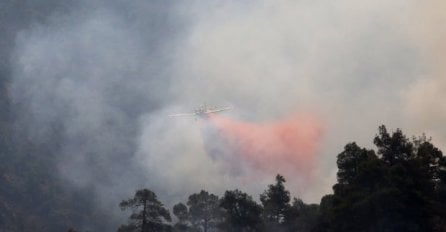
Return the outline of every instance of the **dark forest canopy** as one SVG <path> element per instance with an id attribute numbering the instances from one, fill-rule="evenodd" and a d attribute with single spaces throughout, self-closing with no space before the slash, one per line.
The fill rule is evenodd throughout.
<path id="1" fill-rule="evenodd" d="M 291 204 L 289 194 L 284 185 L 285 180 L 281 175 L 277 175 L 275 184 L 269 185 L 265 192 L 261 194 L 261 204 L 257 203 L 251 196 L 237 189 L 226 191 L 222 198 L 203 190 L 188 197 L 187 204 L 179 203 L 173 206 L 173 213 L 177 219 L 175 223 L 171 223 L 171 216 L 165 207 L 156 199 L 156 195 L 151 191 L 147 189 L 137 190 L 134 198 L 120 202 L 120 206 L 126 208 L 132 208 L 133 211 L 129 218 L 128 224 L 124 224 L 119 228 L 118 232 L 179 231 L 209 232 L 214 231 L 309 231 L 314 227 L 318 209 L 317 205 L 310 205 L 304 204 L 301 200 L 295 199 Z"/>
<path id="2" fill-rule="evenodd" d="M 406 137 L 400 129 L 392 133 L 388 132 L 385 126 L 380 126 L 378 135 L 373 140 L 377 148 L 376 151 L 362 148 L 353 142 L 346 145 L 343 152 L 338 155 L 337 164 L 339 169 L 337 175 L 338 181 L 333 187 L 334 193 L 323 197 L 320 206 L 320 213 L 316 231 L 446 231 L 446 160 L 441 151 L 437 148 L 424 136 L 410 139 Z"/>

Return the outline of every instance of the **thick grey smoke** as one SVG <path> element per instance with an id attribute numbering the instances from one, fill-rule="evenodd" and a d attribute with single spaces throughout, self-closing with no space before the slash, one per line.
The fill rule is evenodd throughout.
<path id="1" fill-rule="evenodd" d="M 204 97 L 213 101 L 226 100 L 236 105 L 237 116 L 255 121 L 274 120 L 296 112 L 310 112 L 323 119 L 326 125 L 326 135 L 319 153 L 318 178 L 313 186 L 291 186 L 305 199 L 316 201 L 331 188 L 335 171 L 335 157 L 345 143 L 354 140 L 368 146 L 378 126 L 383 123 L 393 127 L 403 127 L 399 120 L 403 117 L 400 107 L 403 101 L 400 93 L 417 77 L 416 52 L 403 25 L 406 12 L 395 13 L 399 10 L 411 7 L 408 2 L 398 1 L 389 4 L 382 1 L 369 2 L 341 1 L 332 4 L 318 1 L 283 1 L 279 3 L 267 2 L 252 4 L 231 3 L 210 5 L 194 5 L 192 9 L 179 8 L 192 20 L 194 26 L 189 36 L 183 40 L 177 64 L 179 84 L 172 86 L 173 92 L 179 93 L 182 101 L 198 101 Z"/>
<path id="2" fill-rule="evenodd" d="M 33 139 L 38 142 L 47 142 L 52 139 L 54 144 L 60 144 L 58 160 L 59 169 L 54 172 L 75 187 L 93 189 L 98 193 L 98 204 L 117 212 L 119 201 L 131 195 L 136 189 L 149 185 L 151 179 L 147 178 L 134 158 L 138 149 L 140 125 L 139 121 L 142 115 L 167 104 L 170 95 L 165 94 L 171 78 L 169 58 L 173 55 L 168 45 L 173 42 L 181 30 L 170 22 L 174 17 L 169 12 L 170 6 L 163 3 L 145 3 L 142 1 L 126 5 L 119 3 L 85 3 L 64 15 L 55 11 L 46 24 L 35 24 L 30 29 L 20 32 L 17 37 L 13 61 L 15 66 L 13 81 L 10 91 L 16 105 L 22 106 L 18 126 L 26 125 Z"/>
<path id="3" fill-rule="evenodd" d="M 446 128 L 444 128 L 446 115 L 446 96 L 445 92 L 446 86 L 446 46 L 444 41 L 446 40 L 446 29 L 444 26 L 446 22 L 446 16 L 442 11 L 446 6 L 445 1 L 433 0 L 430 0 L 417 3 L 418 7 L 411 12 L 412 16 L 409 21 L 411 25 L 415 25 L 409 29 L 413 34 L 414 41 L 419 49 L 423 64 L 423 68 L 418 77 L 411 85 L 409 89 L 405 94 L 407 101 L 405 108 L 408 115 L 409 124 L 418 132 L 425 132 L 429 135 L 433 136 L 433 141 L 438 144 L 444 151 L 446 148 Z"/>
<path id="4" fill-rule="evenodd" d="M 36 141 L 52 138 L 61 141 L 58 174 L 77 188 L 94 188 L 103 207 L 117 210 L 116 204 L 131 194 L 136 188 L 147 187 L 158 193 L 163 201 L 169 204 L 185 200 L 187 195 L 204 188 L 219 195 L 224 190 L 238 187 L 256 196 L 273 180 L 273 176 L 252 182 L 249 173 L 241 176 L 233 175 L 206 152 L 199 122 L 186 118 L 171 119 L 167 114 L 186 111 L 204 102 L 220 105 L 233 105 L 236 109 L 226 114 L 232 118 L 254 121 L 274 121 L 297 112 L 309 113 L 322 119 L 326 130 L 318 152 L 314 182 L 309 186 L 302 186 L 299 175 L 288 180 L 293 193 L 308 201 L 317 202 L 321 196 L 331 191 L 336 171 L 336 156 L 347 142 L 356 141 L 368 147 L 379 124 L 416 131 L 403 106 L 408 104 L 407 89 L 419 80 L 423 66 L 407 20 L 416 4 L 411 1 L 365 1 L 343 0 L 334 2 L 285 0 L 242 3 L 238 1 L 215 1 L 178 3 L 171 5 L 162 1 L 133 1 L 129 3 L 118 1 L 85 1 L 68 13 L 62 14 L 55 12 L 48 23 L 36 24 L 17 36 L 13 62 L 15 67 L 11 93 L 15 102 L 22 107 L 21 121 L 27 125 Z"/>

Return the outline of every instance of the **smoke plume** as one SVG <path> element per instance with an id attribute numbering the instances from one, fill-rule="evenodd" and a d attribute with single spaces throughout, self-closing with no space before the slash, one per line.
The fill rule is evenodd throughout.
<path id="1" fill-rule="evenodd" d="M 417 3 L 417 7 L 412 12 L 410 23 L 414 26 L 409 29 L 413 34 L 413 38 L 416 45 L 419 49 L 424 69 L 417 80 L 412 83 L 406 94 L 407 99 L 406 110 L 408 114 L 410 122 L 413 122 L 414 129 L 425 132 L 429 135 L 433 136 L 434 142 L 439 142 L 439 146 L 446 150 L 446 128 L 444 127 L 446 115 L 446 102 L 443 100 L 446 99 L 446 45 L 444 41 L 446 40 L 446 29 L 444 26 L 446 22 L 446 16 L 442 10 L 446 8 L 446 2 L 438 0 L 430 0 Z"/>
<path id="2" fill-rule="evenodd" d="M 34 23 L 17 34 L 11 59 L 12 75 L 9 91 L 17 116 L 17 126 L 29 132 L 29 138 L 36 142 L 52 143 L 57 154 L 58 174 L 70 187 L 93 189 L 97 197 L 98 206 L 115 215 L 121 215 L 116 203 L 133 195 L 135 189 L 146 187 L 156 192 L 164 203 L 171 205 L 202 189 L 218 194 L 227 189 L 239 188 L 257 197 L 272 181 L 276 173 L 287 175 L 287 186 L 294 195 L 311 202 L 318 202 L 321 196 L 330 192 L 336 176 L 336 156 L 347 142 L 356 141 L 361 145 L 369 147 L 378 125 L 385 124 L 390 128 L 400 127 L 410 132 L 426 132 L 446 145 L 446 130 L 441 126 L 446 114 L 444 65 L 444 4 L 439 0 L 422 1 L 406 0 L 387 1 L 383 0 L 369 1 L 341 0 L 335 2 L 307 0 L 259 1 L 193 1 L 170 3 L 160 0 L 127 2 L 94 0 L 82 1 L 62 12 L 55 10 L 48 14 L 48 20 Z M 186 118 L 168 118 L 171 113 L 188 113 L 204 102 L 222 106 L 233 105 L 234 109 L 203 121 Z"/>

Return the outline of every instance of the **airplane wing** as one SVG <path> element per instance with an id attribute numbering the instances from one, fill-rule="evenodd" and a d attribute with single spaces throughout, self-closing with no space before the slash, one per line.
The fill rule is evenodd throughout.
<path id="1" fill-rule="evenodd" d="M 216 109 L 210 110 L 209 110 L 205 113 L 214 113 L 224 111 L 230 110 L 233 108 L 231 107 L 227 107 L 223 108 Z"/>
<path id="2" fill-rule="evenodd" d="M 194 116 L 197 114 L 193 113 L 181 113 L 179 114 L 170 114 L 167 116 L 172 117 L 177 117 L 190 116 Z"/>

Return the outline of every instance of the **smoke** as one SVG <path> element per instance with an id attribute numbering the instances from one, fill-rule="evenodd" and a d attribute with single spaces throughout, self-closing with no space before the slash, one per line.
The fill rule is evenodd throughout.
<path id="1" fill-rule="evenodd" d="M 95 199 L 99 207 L 116 216 L 122 215 L 116 204 L 132 195 L 137 188 L 145 187 L 151 180 L 146 178 L 145 173 L 139 169 L 138 162 L 133 158 L 138 149 L 139 120 L 142 115 L 167 103 L 169 96 L 163 93 L 169 82 L 169 48 L 164 48 L 161 40 L 167 43 L 175 39 L 165 40 L 166 35 L 173 36 L 176 25 L 170 25 L 168 11 L 169 5 L 164 4 L 137 2 L 123 6 L 118 2 L 111 2 L 105 5 L 97 1 L 87 1 L 63 14 L 57 11 L 50 15 L 46 24 L 33 24 L 29 28 L 18 33 L 12 59 L 13 67 L 13 78 L 9 91 L 16 109 L 17 120 L 16 127 L 27 130 L 30 138 L 37 143 L 51 144 L 58 168 L 54 174 L 58 176 L 70 187 L 92 190 L 96 193 Z M 117 224 L 121 220 L 114 220 Z"/>
<path id="2" fill-rule="evenodd" d="M 336 156 L 346 142 L 354 140 L 368 147 L 378 125 L 385 124 L 391 127 L 402 127 L 403 113 L 400 108 L 404 99 L 400 94 L 417 77 L 417 56 L 405 29 L 401 28 L 410 5 L 404 1 L 387 3 L 383 1 L 360 3 L 352 1 L 339 1 L 335 4 L 317 1 L 284 1 L 278 4 L 270 2 L 255 3 L 239 3 L 231 2 L 177 7 L 182 15 L 186 15 L 194 25 L 189 35 L 179 43 L 180 48 L 176 62 L 177 82 L 170 87 L 172 93 L 178 93 L 177 104 L 184 105 L 205 101 L 223 105 L 228 102 L 236 107 L 229 117 L 238 120 L 254 122 L 265 121 L 279 121 L 290 116 L 295 112 L 304 112 L 322 119 L 325 131 L 314 156 L 314 185 L 310 187 L 299 184 L 301 177 L 293 174 L 290 188 L 306 200 L 318 201 L 323 193 L 330 191 L 336 172 L 335 164 Z M 260 144 L 266 139 L 252 138 Z M 255 193 L 257 189 L 252 188 L 248 190 Z M 395 14 L 402 9 L 402 15 Z M 287 168 L 281 167 L 282 173 Z"/>
<path id="3" fill-rule="evenodd" d="M 415 130 L 425 132 L 429 135 L 433 136 L 434 142 L 437 142 L 441 148 L 446 149 L 446 131 L 443 125 L 446 117 L 446 92 L 444 91 L 446 88 L 446 45 L 444 42 L 446 39 L 446 29 L 444 25 L 446 22 L 446 16 L 442 11 L 446 6 L 445 1 L 433 0 L 418 2 L 417 7 L 413 10 L 410 31 L 413 35 L 414 42 L 419 49 L 424 68 L 417 81 L 413 82 L 406 94 L 407 102 L 405 108 L 411 122 Z"/>
<path id="4" fill-rule="evenodd" d="M 170 4 L 163 1 L 81 1 L 68 12 L 53 12 L 48 21 L 34 24 L 17 35 L 12 59 L 13 77 L 9 91 L 17 109 L 18 127 L 25 127 L 34 141 L 54 142 L 57 152 L 58 174 L 71 186 L 94 189 L 100 206 L 118 215 L 117 203 L 133 194 L 135 189 L 145 187 L 153 189 L 167 205 L 186 200 L 188 195 L 203 189 L 219 194 L 228 189 L 239 188 L 255 196 L 263 191 L 277 172 L 287 175 L 287 188 L 306 201 L 317 202 L 330 191 L 335 180 L 336 156 L 347 142 L 354 141 L 369 147 L 378 125 L 385 124 L 392 128 L 399 127 L 417 132 L 421 130 L 445 139 L 444 130 L 439 126 L 445 112 L 441 89 L 445 84 L 441 69 L 444 48 L 439 20 L 443 20 L 439 6 L 422 8 L 416 1 L 365 1 L 343 0 L 334 2 L 301 0 L 248 2 L 232 1 L 198 1 Z M 204 102 L 222 106 L 233 105 L 235 109 L 220 116 L 216 115 L 204 122 L 190 118 L 168 118 L 167 114 L 189 112 Z M 432 10 L 434 19 L 414 24 L 408 19 L 416 9 L 425 12 Z M 433 25 L 417 32 L 412 27 L 421 28 L 425 25 Z"/>

